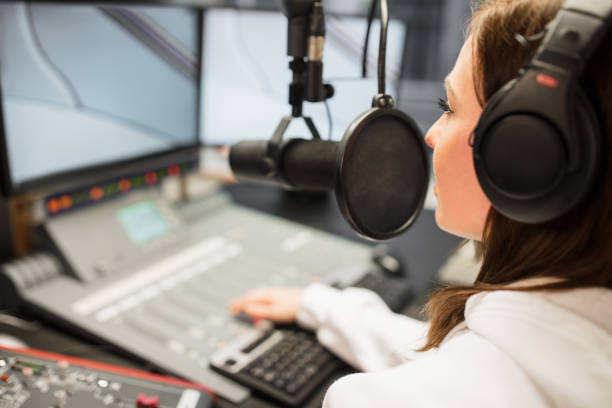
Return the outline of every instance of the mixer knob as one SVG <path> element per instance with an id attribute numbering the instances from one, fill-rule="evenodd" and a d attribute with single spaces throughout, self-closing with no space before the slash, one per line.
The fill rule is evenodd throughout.
<path id="1" fill-rule="evenodd" d="M 66 360 L 59 360 L 57 363 L 58 368 L 58 372 L 61 377 L 64 378 L 66 375 L 70 366 L 70 363 Z"/>
<path id="2" fill-rule="evenodd" d="M 53 395 L 54 395 L 56 402 L 58 407 L 61 407 L 65 406 L 67 399 L 68 395 L 66 391 L 62 389 L 63 390 L 56 390 Z"/>
<path id="3" fill-rule="evenodd" d="M 157 396 L 152 396 L 150 397 L 142 393 L 140 393 L 137 398 L 136 403 L 136 407 L 139 408 L 158 408 L 159 406 L 159 397 Z"/>
<path id="4" fill-rule="evenodd" d="M 64 384 L 65 388 L 68 393 L 73 394 L 76 392 L 77 388 L 77 383 L 72 379 L 68 378 L 65 382 Z"/>
<path id="5" fill-rule="evenodd" d="M 59 369 L 62 370 L 67 370 L 70 366 L 70 362 L 66 360 L 59 360 L 57 363 Z"/>

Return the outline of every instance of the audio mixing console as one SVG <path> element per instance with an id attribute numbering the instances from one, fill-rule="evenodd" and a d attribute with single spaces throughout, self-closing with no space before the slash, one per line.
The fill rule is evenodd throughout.
<path id="1" fill-rule="evenodd" d="M 0 408 L 191 408 L 207 408 L 211 406 L 213 395 L 206 387 L 172 378 L 151 374 L 146 372 L 128 369 L 31 349 L 15 349 L 0 346 Z"/>

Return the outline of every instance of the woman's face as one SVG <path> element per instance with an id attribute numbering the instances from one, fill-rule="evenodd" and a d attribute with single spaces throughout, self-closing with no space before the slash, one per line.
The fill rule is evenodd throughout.
<path id="1" fill-rule="evenodd" d="M 433 165 L 436 182 L 433 189 L 438 201 L 435 215 L 438 226 L 448 232 L 468 239 L 481 240 L 490 203 L 478 183 L 472 159 L 472 148 L 469 144 L 469 138 L 477 123 L 482 111 L 476 95 L 472 73 L 472 41 L 470 36 L 466 41 L 461 50 L 455 65 L 445 82 L 447 101 L 440 101 L 444 112 L 438 120 L 429 130 L 425 138 L 426 143 L 433 149 Z"/>

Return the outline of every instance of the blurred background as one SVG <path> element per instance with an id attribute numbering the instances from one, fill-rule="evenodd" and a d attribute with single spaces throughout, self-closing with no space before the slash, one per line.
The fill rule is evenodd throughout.
<path id="1" fill-rule="evenodd" d="M 210 144 L 223 144 L 244 139 L 261 139 L 270 137 L 277 123 L 274 118 L 290 113 L 287 97 L 291 74 L 287 66 L 286 45 L 286 19 L 279 11 L 279 2 L 275 0 L 243 1 L 201 1 L 195 3 L 231 9 L 208 9 L 204 19 L 204 59 L 203 74 L 204 90 L 202 104 L 204 118 L 201 136 Z M 415 118 L 422 130 L 426 131 L 439 115 L 436 102 L 439 97 L 444 97 L 442 82 L 446 74 L 451 70 L 463 40 L 464 24 L 469 15 L 470 5 L 469 0 L 391 0 L 390 5 L 390 22 L 387 55 L 387 91 L 393 95 L 399 107 Z M 324 61 L 324 79 L 335 87 L 336 95 L 328 101 L 333 124 L 332 139 L 339 140 L 352 120 L 361 112 L 370 107 L 371 98 L 376 92 L 376 65 L 378 53 L 379 29 L 378 20 L 373 24 L 369 43 L 367 79 L 360 78 L 362 53 L 367 23 L 367 15 L 371 2 L 362 0 L 325 0 L 323 4 L 328 14 Z M 329 135 L 329 123 L 324 103 L 305 103 L 304 113 L 313 117 L 322 135 Z M 308 135 L 307 130 L 302 123 L 292 124 L 290 135 Z M 232 117 L 241 121 L 234 121 L 231 128 L 224 126 Z M 215 41 L 219 32 L 223 32 L 224 42 Z M 231 99 L 231 109 L 223 102 Z"/>

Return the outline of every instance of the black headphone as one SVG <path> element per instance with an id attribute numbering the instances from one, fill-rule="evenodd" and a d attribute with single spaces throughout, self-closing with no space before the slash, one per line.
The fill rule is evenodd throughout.
<path id="1" fill-rule="evenodd" d="M 535 55 L 520 72 L 518 76 L 495 93 L 487 104 L 473 135 L 473 157 L 476 173 L 483 191 L 497 210 L 509 218 L 526 223 L 543 223 L 559 217 L 577 205 L 589 191 L 598 172 L 602 158 L 602 129 L 596 110 L 581 84 L 581 77 L 587 62 L 612 24 L 612 0 L 568 0 L 552 22 L 547 25 L 546 35 Z"/>

